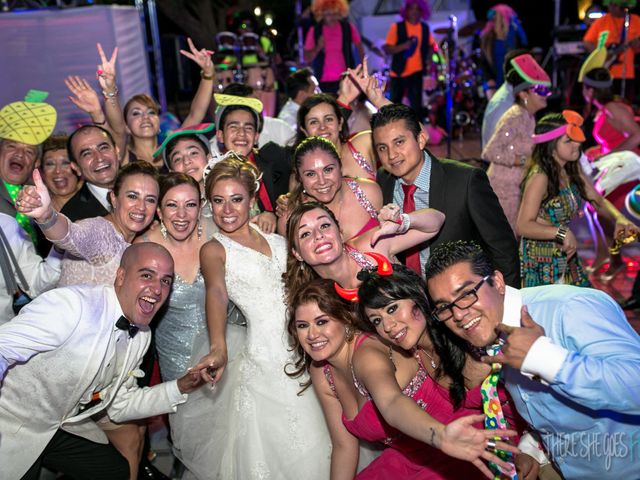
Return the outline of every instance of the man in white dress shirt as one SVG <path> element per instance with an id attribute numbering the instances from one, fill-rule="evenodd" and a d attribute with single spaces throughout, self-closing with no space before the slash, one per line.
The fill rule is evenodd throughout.
<path id="1" fill-rule="evenodd" d="M 143 373 L 137 368 L 151 340 L 149 324 L 170 293 L 174 272 L 173 261 L 168 251 L 158 244 L 142 243 L 131 246 L 125 251 L 113 286 L 73 286 L 46 292 L 27 305 L 17 317 L 0 327 L 0 458 L 3 478 L 36 480 L 41 466 L 64 472 L 75 478 L 129 479 L 128 463 L 111 445 L 94 421 L 105 415 L 116 423 L 177 411 L 176 406 L 186 400 L 186 394 L 203 384 L 200 372 L 189 372 L 179 379 L 149 388 L 139 388 L 135 378 Z"/>
<path id="2" fill-rule="evenodd" d="M 53 249 L 46 261 L 36 254 L 32 241 L 11 215 L 0 213 L 0 228 L 6 242 L 0 240 L 0 256 L 6 260 L 2 262 L 2 276 L 0 276 L 0 325 L 10 320 L 15 316 L 13 308 L 14 297 L 18 287 L 23 292 L 34 298 L 42 292 L 55 286 L 60 276 L 60 265 L 61 255 Z M 6 249 L 7 245 L 11 249 L 11 253 Z M 21 274 L 16 271 L 19 267 Z"/>

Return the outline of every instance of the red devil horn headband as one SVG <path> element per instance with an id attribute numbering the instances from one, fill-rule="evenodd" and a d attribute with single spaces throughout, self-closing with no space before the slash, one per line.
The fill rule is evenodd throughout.
<path id="1" fill-rule="evenodd" d="M 365 254 L 375 259 L 377 263 L 377 273 L 382 276 L 387 276 L 393 274 L 393 269 L 390 261 L 384 255 L 374 252 L 365 252 Z M 339 296 L 348 301 L 353 302 L 359 302 L 358 293 L 358 288 L 348 289 L 343 288 L 336 282 L 334 282 L 334 287 Z"/>

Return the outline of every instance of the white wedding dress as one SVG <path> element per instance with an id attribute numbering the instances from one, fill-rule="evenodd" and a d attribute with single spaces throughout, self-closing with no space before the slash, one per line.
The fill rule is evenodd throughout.
<path id="1" fill-rule="evenodd" d="M 229 298 L 243 313 L 247 321 L 247 328 L 227 324 L 227 340 L 229 351 L 229 361 L 223 375 L 223 381 L 212 391 L 206 386 L 190 396 L 187 409 L 176 414 L 190 417 L 179 423 L 189 426 L 180 432 L 172 431 L 176 443 L 189 450 L 186 478 L 232 480 L 329 479 L 331 442 L 322 411 L 314 391 L 310 388 L 298 397 L 300 379 L 292 379 L 284 373 L 284 366 L 291 361 L 286 329 L 286 309 L 282 276 L 286 263 L 286 242 L 280 235 L 262 234 L 270 246 L 271 258 L 241 245 L 218 232 L 213 236 L 224 246 L 226 253 L 226 285 Z M 194 361 L 206 354 L 207 348 L 202 341 L 199 347 L 194 345 Z"/>

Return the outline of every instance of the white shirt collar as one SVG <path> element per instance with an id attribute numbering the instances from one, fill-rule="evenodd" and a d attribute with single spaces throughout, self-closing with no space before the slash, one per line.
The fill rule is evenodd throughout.
<path id="1" fill-rule="evenodd" d="M 521 318 L 522 296 L 521 291 L 506 285 L 505 291 L 502 323 L 508 326 L 517 327 L 521 327 Z"/>
<path id="2" fill-rule="evenodd" d="M 103 206 L 107 211 L 111 211 L 111 207 L 107 199 L 108 194 L 111 190 L 107 188 L 101 187 L 87 182 L 87 186 L 90 191 Z"/>

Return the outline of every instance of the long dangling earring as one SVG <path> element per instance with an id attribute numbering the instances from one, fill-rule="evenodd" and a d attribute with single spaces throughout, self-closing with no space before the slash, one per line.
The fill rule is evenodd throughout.
<path id="1" fill-rule="evenodd" d="M 351 341 L 353 337 L 353 331 L 350 325 L 346 325 L 345 328 L 345 334 L 347 341 Z"/>
<path id="2" fill-rule="evenodd" d="M 200 240 L 201 240 L 202 236 L 203 228 L 201 223 L 198 219 L 197 232 L 197 239 Z"/>
<path id="3" fill-rule="evenodd" d="M 165 225 L 161 219 L 160 224 L 161 224 L 160 229 L 161 234 L 165 240 L 166 238 L 167 240 L 167 230 Z"/>
<path id="4" fill-rule="evenodd" d="M 305 262 L 303 261 L 300 262 L 300 267 L 301 271 L 303 271 L 304 273 L 305 269 Z"/>
<path id="5" fill-rule="evenodd" d="M 307 356 L 306 351 L 303 350 L 303 364 L 306 368 L 307 362 Z"/>

